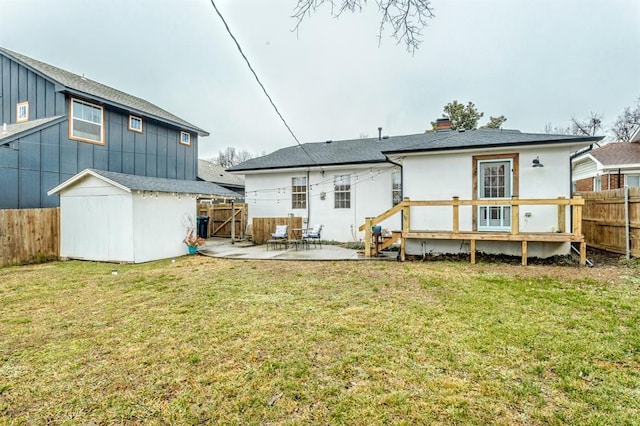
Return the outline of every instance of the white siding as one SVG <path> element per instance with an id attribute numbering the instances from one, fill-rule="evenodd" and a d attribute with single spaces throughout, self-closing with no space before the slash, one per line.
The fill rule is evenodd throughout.
<path id="1" fill-rule="evenodd" d="M 567 147 L 537 147 L 505 150 L 498 150 L 473 153 L 443 153 L 435 155 L 408 157 L 404 159 L 403 164 L 405 177 L 404 196 L 414 200 L 449 200 L 456 196 L 465 199 L 473 199 L 473 155 L 519 153 L 519 198 L 545 198 L 570 197 L 569 158 L 571 150 Z M 556 225 L 557 217 L 557 206 L 522 206 L 520 210 L 519 224 L 521 232 L 551 232 Z M 411 230 L 452 230 L 452 209 L 448 207 L 413 207 L 411 211 Z M 407 254 L 418 255 L 431 252 L 469 252 L 468 244 L 449 241 L 407 241 Z M 548 256 L 561 253 L 566 254 L 569 249 L 567 244 L 532 244 L 528 245 L 531 256 Z M 479 251 L 520 255 L 520 244 L 483 242 L 476 245 Z M 460 207 L 460 230 L 472 231 L 472 207 Z M 537 156 L 545 167 L 533 168 L 532 162 Z M 565 227 L 570 228 L 568 209 Z"/>
<path id="2" fill-rule="evenodd" d="M 597 175 L 597 164 L 593 160 L 589 159 L 584 159 L 579 162 L 572 163 L 573 173 L 572 177 L 573 181 L 581 180 L 589 177 L 593 177 Z"/>
<path id="3" fill-rule="evenodd" d="M 292 209 L 291 194 L 292 177 L 307 176 L 307 171 L 265 172 L 258 174 L 248 174 L 245 178 L 246 200 L 249 207 L 249 220 L 255 217 L 284 217 L 290 214 L 302 217 L 304 223 L 310 227 L 316 224 L 324 225 L 322 237 L 327 240 L 345 241 L 361 241 L 364 237 L 364 233 L 358 231 L 358 227 L 363 224 L 366 217 L 377 215 L 392 207 L 392 173 L 395 168 L 391 163 L 383 166 L 340 168 L 326 168 L 323 175 L 321 171 L 315 170 L 308 173 L 309 195 L 307 209 Z M 334 187 L 333 178 L 338 175 L 351 175 L 351 208 L 334 208 Z M 392 230 L 400 229 L 400 216 L 382 223 L 383 227 Z"/>

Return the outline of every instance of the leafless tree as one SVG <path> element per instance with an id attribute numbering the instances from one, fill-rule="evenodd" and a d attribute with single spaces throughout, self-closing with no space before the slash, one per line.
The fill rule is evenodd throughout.
<path id="1" fill-rule="evenodd" d="M 241 163 L 255 157 L 253 154 L 246 150 L 237 150 L 233 147 L 228 147 L 223 151 L 219 151 L 218 155 L 212 159 L 213 162 L 227 168 Z"/>
<path id="2" fill-rule="evenodd" d="M 578 135 L 595 136 L 598 131 L 602 130 L 602 115 L 597 113 L 591 112 L 589 117 L 583 120 L 579 120 L 574 117 L 571 119 L 572 131 L 573 135 Z"/>
<path id="3" fill-rule="evenodd" d="M 572 133 L 571 126 L 553 126 L 551 122 L 546 122 L 544 128 L 544 133 L 548 134 L 567 135 L 571 135 Z"/>
<path id="4" fill-rule="evenodd" d="M 611 129 L 618 141 L 626 142 L 630 141 L 634 133 L 640 126 L 640 98 L 637 99 L 635 108 L 626 107 L 622 114 L 617 119 L 614 123 Z"/>
<path id="5" fill-rule="evenodd" d="M 380 44 L 382 39 L 382 35 L 386 25 L 390 25 L 392 35 L 396 40 L 396 44 L 404 43 L 408 52 L 415 53 L 421 42 L 422 31 L 427 25 L 427 21 L 435 16 L 430 0 L 374 0 L 381 15 L 378 38 Z M 360 12 L 367 4 L 367 0 L 298 0 L 292 17 L 297 20 L 294 31 L 298 30 L 303 20 L 314 12 L 322 5 L 329 4 L 332 16 L 336 18 L 345 12 Z"/>

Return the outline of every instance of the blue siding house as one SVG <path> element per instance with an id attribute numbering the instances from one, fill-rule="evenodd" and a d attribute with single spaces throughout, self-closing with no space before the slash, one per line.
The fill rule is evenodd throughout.
<path id="1" fill-rule="evenodd" d="M 88 168 L 142 176 L 196 181 L 198 162 L 198 136 L 208 136 L 207 132 L 168 112 L 144 100 L 75 74 L 0 47 L 0 209 L 59 207 L 58 195 L 48 196 L 46 192 L 81 171 Z"/>

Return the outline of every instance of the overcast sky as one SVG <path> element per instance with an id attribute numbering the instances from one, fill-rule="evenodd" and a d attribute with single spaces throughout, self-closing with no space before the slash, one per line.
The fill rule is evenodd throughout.
<path id="1" fill-rule="evenodd" d="M 640 95 L 640 0 L 431 0 L 436 15 L 424 32 L 421 48 L 412 56 L 387 36 L 378 47 L 378 16 L 374 1 L 364 12 L 331 19 L 328 7 L 307 18 L 297 33 L 291 32 L 296 22 L 290 17 L 296 0 L 215 0 L 218 6 L 270 94 L 301 143 L 375 136 L 380 125 L 385 135 L 421 134 L 442 112 L 442 106 L 455 99 L 461 102 L 473 101 L 484 114 L 481 125 L 492 115 L 504 115 L 509 119 L 503 127 L 541 133 L 547 123 L 566 126 L 572 117 L 585 118 L 592 112 L 603 114 L 605 124 L 612 123 L 625 107 L 633 105 Z M 228 146 L 263 154 L 295 143 L 254 79 L 208 0 L 0 0 L 0 46 L 7 48 L 141 97 L 212 133 L 210 137 L 201 139 L 199 157 L 208 159 Z"/>

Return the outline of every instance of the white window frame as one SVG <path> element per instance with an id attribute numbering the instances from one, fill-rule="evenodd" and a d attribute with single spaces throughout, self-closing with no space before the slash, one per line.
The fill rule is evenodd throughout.
<path id="1" fill-rule="evenodd" d="M 350 175 L 334 175 L 334 209 L 351 209 L 351 182 Z"/>
<path id="2" fill-rule="evenodd" d="M 503 159 L 478 160 L 478 193 L 477 195 L 479 200 L 492 200 L 501 199 L 510 200 L 513 193 L 513 182 L 514 178 L 513 173 L 514 164 L 512 158 L 501 158 Z M 478 205 L 478 231 L 506 231 L 511 229 L 511 205 Z M 484 196 L 484 183 L 483 166 L 492 163 L 507 163 L 508 177 L 509 181 L 508 186 L 504 185 L 505 192 L 504 196 Z M 498 220 L 499 225 L 488 223 L 493 220 Z"/>
<path id="3" fill-rule="evenodd" d="M 292 181 L 291 191 L 292 209 L 307 209 L 307 176 L 299 176 L 297 177 L 292 177 Z"/>
<path id="4" fill-rule="evenodd" d="M 25 122 L 29 120 L 29 103 L 30 102 L 26 101 L 25 102 L 21 102 L 16 104 L 16 123 L 18 123 Z"/>
<path id="5" fill-rule="evenodd" d="M 402 200 L 402 177 L 400 171 L 394 171 L 391 176 L 392 176 L 391 182 L 392 184 L 392 206 L 399 204 Z"/>
<path id="6" fill-rule="evenodd" d="M 102 106 L 71 97 L 69 112 L 69 139 L 83 142 L 104 145 L 105 134 L 104 117 L 104 109 Z M 100 126 L 100 139 L 98 140 L 74 135 L 74 123 L 76 120 Z M 74 117 L 74 104 L 81 104 L 100 110 L 100 124 L 92 120 L 88 120 L 81 118 Z"/>
<path id="7" fill-rule="evenodd" d="M 129 115 L 128 124 L 128 130 L 139 133 L 143 133 L 143 119 L 140 117 L 132 115 Z M 140 123 L 139 124 L 139 128 L 132 126 L 133 125 L 131 124 L 136 122 Z"/>
<path id="8" fill-rule="evenodd" d="M 179 143 L 186 146 L 190 146 L 191 144 L 191 134 L 187 132 L 183 131 L 180 132 Z"/>
<path id="9" fill-rule="evenodd" d="M 601 191 L 601 176 L 595 176 L 594 179 L 593 186 L 593 190 L 596 191 Z"/>

